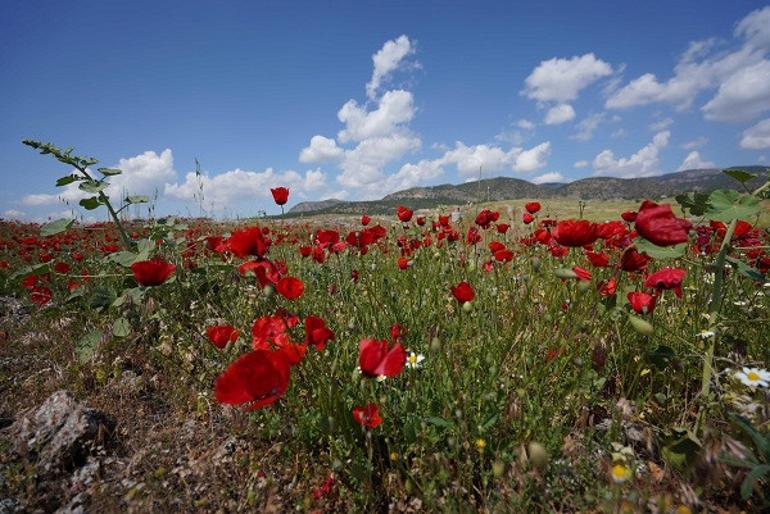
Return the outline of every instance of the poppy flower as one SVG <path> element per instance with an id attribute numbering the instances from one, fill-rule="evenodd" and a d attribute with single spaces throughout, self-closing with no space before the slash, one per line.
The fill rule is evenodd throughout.
<path id="1" fill-rule="evenodd" d="M 393 377 L 398 375 L 403 370 L 406 360 L 406 352 L 403 346 L 399 343 L 394 344 L 390 349 L 386 340 L 364 339 L 359 342 L 359 363 L 362 373 L 371 377 Z"/>
<path id="2" fill-rule="evenodd" d="M 277 205 L 282 206 L 287 203 L 289 194 L 289 189 L 285 187 L 279 187 L 275 188 L 271 188 L 271 192 L 274 200 Z"/>
<path id="3" fill-rule="evenodd" d="M 475 297 L 475 293 L 471 285 L 466 281 L 461 281 L 458 285 L 451 288 L 451 291 L 456 300 L 460 303 L 471 302 Z"/>
<path id="4" fill-rule="evenodd" d="M 510 262 L 513 258 L 513 251 L 506 249 L 502 249 L 495 252 L 494 255 L 495 260 L 499 262 Z"/>
<path id="5" fill-rule="evenodd" d="M 637 216 L 637 212 L 635 211 L 626 211 L 622 213 L 621 214 L 621 218 L 625 221 L 629 223 L 631 223 L 635 221 Z"/>
<path id="6" fill-rule="evenodd" d="M 262 230 L 258 226 L 249 228 L 233 232 L 230 237 L 226 240 L 226 246 L 232 253 L 241 258 L 252 256 L 262 257 L 266 252 L 268 248 L 268 244 L 264 237 Z"/>
<path id="7" fill-rule="evenodd" d="M 585 281 L 590 281 L 592 277 L 591 272 L 585 269 L 578 266 L 573 266 L 572 270 L 577 276 L 578 280 Z"/>
<path id="8" fill-rule="evenodd" d="M 526 212 L 522 214 L 522 220 L 524 224 L 529 224 L 533 222 L 535 218 L 530 213 Z"/>
<path id="9" fill-rule="evenodd" d="M 408 269 L 409 265 L 409 259 L 405 258 L 406 257 L 402 257 L 398 259 L 397 263 L 398 267 L 400 270 L 404 270 Z"/>
<path id="10" fill-rule="evenodd" d="M 373 403 L 371 403 L 364 406 L 360 406 L 353 408 L 352 413 L 353 417 L 357 423 L 366 428 L 374 428 L 382 423 L 383 420 L 380 415 L 379 406 Z"/>
<path id="11" fill-rule="evenodd" d="M 361 218 L 361 223 L 363 226 L 367 226 L 370 223 L 371 219 L 370 217 L 364 214 Z"/>
<path id="12" fill-rule="evenodd" d="M 304 293 L 304 283 L 298 278 L 289 276 L 281 278 L 276 285 L 276 289 L 281 295 L 290 300 L 298 299 Z"/>
<path id="13" fill-rule="evenodd" d="M 255 320 L 252 329 L 252 348 L 255 350 L 286 346 L 292 342 L 287 331 L 295 326 L 298 321 L 297 317 L 293 315 L 285 315 L 277 314 L 270 316 L 263 316 Z"/>
<path id="14" fill-rule="evenodd" d="M 593 266 L 598 267 L 607 267 L 609 264 L 609 256 L 602 252 L 585 251 L 586 256 Z"/>
<path id="15" fill-rule="evenodd" d="M 273 352 L 265 350 L 256 350 L 242 356 L 232 363 L 216 380 L 214 388 L 216 400 L 223 404 L 246 404 L 246 410 L 252 410 L 272 404 L 285 394 L 289 384 L 290 376 L 290 364 L 283 352 Z"/>
<path id="16" fill-rule="evenodd" d="M 635 220 L 635 228 L 639 235 L 658 246 L 671 246 L 686 242 L 688 238 L 688 234 L 692 224 L 685 219 L 675 217 L 670 204 L 658 204 L 646 199 L 641 205 Z"/>
<path id="17" fill-rule="evenodd" d="M 597 225 L 586 220 L 566 220 L 558 223 L 552 233 L 553 237 L 560 245 L 570 247 L 580 247 L 590 245 L 598 239 Z"/>
<path id="18" fill-rule="evenodd" d="M 326 326 L 324 320 L 316 316 L 310 315 L 305 318 L 304 326 L 305 330 L 305 345 L 314 345 L 318 351 L 322 351 L 329 340 L 334 340 L 335 336 L 334 332 Z"/>
<path id="19" fill-rule="evenodd" d="M 417 216 L 416 221 L 417 225 L 420 226 L 424 226 L 426 221 L 425 216 Z"/>
<path id="20" fill-rule="evenodd" d="M 499 218 L 499 212 L 494 212 L 487 209 L 482 209 L 477 215 L 475 219 L 475 223 L 485 229 L 489 227 L 491 223 L 497 221 Z"/>
<path id="21" fill-rule="evenodd" d="M 496 225 L 496 229 L 498 233 L 503 234 L 507 233 L 508 229 L 509 229 L 509 225 L 504 223 L 500 223 Z"/>
<path id="22" fill-rule="evenodd" d="M 207 328 L 207 336 L 217 348 L 222 349 L 230 342 L 235 342 L 241 333 L 231 325 L 222 325 L 220 326 L 212 326 Z"/>
<path id="23" fill-rule="evenodd" d="M 682 297 L 682 292 L 681 288 L 683 280 L 686 274 L 685 270 L 676 268 L 664 268 L 649 275 L 644 282 L 645 287 L 651 288 L 659 290 L 664 289 L 674 290 L 675 294 L 680 298 Z"/>
<path id="24" fill-rule="evenodd" d="M 533 214 L 539 212 L 541 208 L 541 204 L 538 202 L 527 202 L 525 205 L 525 209 L 526 209 L 528 213 Z"/>
<path id="25" fill-rule="evenodd" d="M 653 312 L 656 301 L 656 297 L 647 293 L 639 291 L 632 292 L 629 292 L 627 296 L 628 301 L 634 311 L 640 314 L 649 314 Z"/>
<path id="26" fill-rule="evenodd" d="M 605 297 L 612 296 L 616 293 L 617 287 L 617 280 L 613 277 L 601 282 L 597 285 L 597 289 L 600 295 Z"/>
<path id="27" fill-rule="evenodd" d="M 51 302 L 53 296 L 52 292 L 48 287 L 35 285 L 29 288 L 29 297 L 31 302 L 39 306 L 43 306 Z"/>
<path id="28" fill-rule="evenodd" d="M 404 206 L 399 206 L 397 209 L 397 215 L 398 219 L 402 222 L 408 222 L 412 219 L 413 211 Z"/>
<path id="29" fill-rule="evenodd" d="M 638 252 L 635 248 L 630 248 L 624 252 L 621 258 L 620 266 L 623 271 L 630 272 L 637 272 L 645 269 L 651 259 L 650 257 L 643 253 Z"/>
<path id="30" fill-rule="evenodd" d="M 148 260 L 136 262 L 130 266 L 136 281 L 143 286 L 157 286 L 163 284 L 169 278 L 176 268 L 174 264 L 168 262 L 161 258 L 156 258 Z"/>

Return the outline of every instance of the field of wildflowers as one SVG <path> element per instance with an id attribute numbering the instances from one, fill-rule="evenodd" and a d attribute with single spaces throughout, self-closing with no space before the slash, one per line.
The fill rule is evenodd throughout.
<path id="1" fill-rule="evenodd" d="M 230 499 L 234 509 L 272 511 L 276 494 L 283 498 L 279 510 L 338 511 L 633 512 L 759 511 L 768 508 L 770 467 L 770 278 L 770 235 L 757 221 L 770 185 L 754 191 L 723 190 L 662 201 L 645 200 L 608 220 L 560 219 L 535 200 L 505 211 L 469 205 L 463 219 L 453 221 L 447 212 L 414 212 L 404 205 L 389 217 L 362 216 L 354 222 L 324 223 L 279 217 L 234 223 L 200 219 L 125 220 L 102 191 L 117 169 L 100 169 L 101 179 L 89 171 L 96 163 L 46 144 L 27 142 L 81 172 L 60 178 L 59 186 L 76 181 L 95 196 L 80 203 L 87 209 L 107 208 L 114 222 L 84 226 L 65 219 L 45 225 L 0 223 L 0 288 L 32 307 L 25 323 L 3 327 L 4 355 L 54 351 L 58 372 L 84 399 L 107 387 L 137 355 L 164 383 L 163 399 L 191 418 L 214 420 L 248 444 L 241 454 L 242 482 L 223 485 L 224 496 L 208 503 L 192 498 L 182 509 L 216 511 Z M 125 489 L 111 507 L 127 509 L 143 494 L 149 507 L 165 510 L 160 481 L 130 496 Z M 4 412 L 27 402 L 15 389 L 21 369 L 3 365 Z M 33 330 L 70 334 L 54 347 L 29 344 L 22 335 Z M 29 491 L 35 477 L 6 477 L 6 482 Z M 282 207 L 291 192 L 277 183 L 271 193 Z M 733 170 L 737 189 L 754 176 Z M 148 200 L 129 196 L 126 205 Z"/>

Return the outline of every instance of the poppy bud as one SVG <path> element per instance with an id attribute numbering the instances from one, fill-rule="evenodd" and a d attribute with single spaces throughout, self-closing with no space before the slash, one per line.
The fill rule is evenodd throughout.
<path id="1" fill-rule="evenodd" d="M 558 278 L 565 279 L 577 279 L 578 276 L 573 270 L 565 268 L 558 268 L 553 272 Z"/>
<path id="2" fill-rule="evenodd" d="M 577 288 L 579 292 L 583 293 L 589 290 L 591 286 L 591 284 L 589 281 L 581 280 L 578 283 Z"/>
<path id="3" fill-rule="evenodd" d="M 646 336 L 650 336 L 654 334 L 654 327 L 650 323 L 645 320 L 635 316 L 629 314 L 629 321 L 631 325 L 638 333 Z"/>
<path id="4" fill-rule="evenodd" d="M 329 431 L 329 432 L 333 432 L 336 426 L 336 421 L 334 417 L 332 416 L 328 416 L 327 419 L 327 424 Z"/>
<path id="5" fill-rule="evenodd" d="M 441 343 L 438 337 L 436 336 L 434 337 L 433 337 L 430 343 L 430 350 L 433 352 L 437 352 L 441 350 Z"/>
<path id="6" fill-rule="evenodd" d="M 473 308 L 473 306 L 472 302 L 468 301 L 467 301 L 463 303 L 462 307 L 464 312 L 471 312 Z"/>
<path id="7" fill-rule="evenodd" d="M 467 268 L 469 272 L 473 272 L 476 270 L 476 266 L 475 261 L 470 261 L 468 264 Z"/>
<path id="8" fill-rule="evenodd" d="M 548 463 L 549 457 L 546 449 L 539 443 L 533 441 L 528 444 L 527 451 L 528 456 L 531 463 L 533 467 L 537 469 L 541 469 L 545 467 Z"/>
<path id="9" fill-rule="evenodd" d="M 505 465 L 502 461 L 498 460 L 493 463 L 492 467 L 492 471 L 494 476 L 499 478 L 500 476 L 501 478 L 504 473 L 505 469 Z"/>
<path id="10" fill-rule="evenodd" d="M 273 286 L 268 284 L 263 288 L 262 293 L 266 298 L 271 298 L 274 293 L 274 288 Z"/>

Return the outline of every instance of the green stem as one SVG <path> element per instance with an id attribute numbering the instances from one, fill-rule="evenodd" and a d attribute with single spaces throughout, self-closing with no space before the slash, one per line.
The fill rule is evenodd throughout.
<path id="1" fill-rule="evenodd" d="M 102 190 L 98 193 L 100 200 L 107 208 L 118 230 L 121 239 L 127 250 L 131 248 L 131 241 L 118 217 L 117 213 L 112 206 L 107 195 L 106 196 Z M 86 168 L 76 167 L 87 179 L 93 182 L 96 182 L 86 170 Z"/>

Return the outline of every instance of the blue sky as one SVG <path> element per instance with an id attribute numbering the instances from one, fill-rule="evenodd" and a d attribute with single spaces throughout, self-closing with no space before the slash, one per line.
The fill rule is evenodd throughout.
<path id="1" fill-rule="evenodd" d="M 290 203 L 322 198 L 371 199 L 405 187 L 471 180 L 478 176 L 511 176 L 534 181 L 567 181 L 590 176 L 649 176 L 683 168 L 766 163 L 770 156 L 770 7 L 750 1 L 636 2 L 405 2 L 72 2 L 39 2 L 0 3 L 0 151 L 5 188 L 0 193 L 0 212 L 4 217 L 40 220 L 78 211 L 79 190 L 53 187 L 54 180 L 69 170 L 19 144 L 24 137 L 45 140 L 100 158 L 100 164 L 125 170 L 109 193 L 156 194 L 156 213 L 199 214 L 201 206 L 195 198 L 202 181 L 205 213 L 218 216 L 253 215 L 262 209 L 276 213 L 268 188 L 286 184 L 292 191 Z M 202 179 L 191 175 L 195 157 L 201 162 Z"/>

